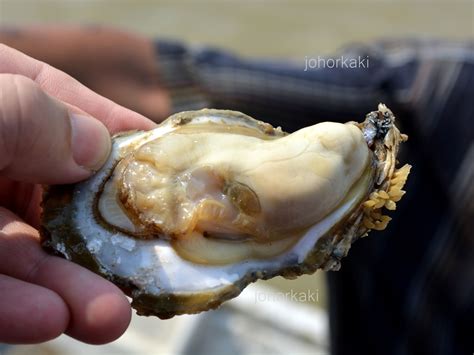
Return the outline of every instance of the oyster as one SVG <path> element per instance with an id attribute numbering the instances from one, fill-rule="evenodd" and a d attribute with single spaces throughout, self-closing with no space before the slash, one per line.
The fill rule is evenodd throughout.
<path id="1" fill-rule="evenodd" d="M 258 279 L 266 279 L 279 275 L 290 278 L 319 269 L 337 270 L 352 242 L 372 229 L 383 230 L 391 218 L 383 214 L 384 209 L 393 210 L 404 193 L 402 189 L 410 169 L 408 164 L 397 170 L 396 161 L 399 144 L 407 139 L 394 125 L 395 118 L 389 109 L 380 103 L 377 111 L 369 113 L 363 123 L 350 122 L 345 124 L 326 122 L 302 129 L 289 135 L 276 128 L 238 112 L 206 109 L 173 115 L 152 131 L 123 133 L 114 137 L 112 153 L 103 168 L 88 180 L 74 185 L 51 186 L 44 195 L 42 235 L 44 247 L 96 272 L 120 286 L 133 300 L 132 305 L 139 314 L 166 318 L 185 313 L 195 313 L 216 307 L 226 300 L 238 295 L 245 286 Z"/>

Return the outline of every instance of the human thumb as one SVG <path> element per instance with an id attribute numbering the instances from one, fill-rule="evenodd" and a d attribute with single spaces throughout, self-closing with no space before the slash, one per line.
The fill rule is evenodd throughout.
<path id="1" fill-rule="evenodd" d="M 104 163 L 110 151 L 111 142 L 109 133 L 104 125 L 99 121 L 85 114 L 76 114 L 71 111 L 71 107 L 45 93 L 34 81 L 21 75 L 5 74 L 0 74 L 0 175 L 19 181 L 50 184 L 71 183 L 87 178 L 90 174 Z"/>

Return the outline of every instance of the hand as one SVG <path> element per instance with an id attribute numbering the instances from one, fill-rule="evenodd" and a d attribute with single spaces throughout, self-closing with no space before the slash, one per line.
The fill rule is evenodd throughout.
<path id="1" fill-rule="evenodd" d="M 146 38 L 121 31 L 97 26 L 82 27 L 60 26 L 41 26 L 26 28 L 0 28 L 0 42 L 18 50 L 34 58 L 45 62 L 69 74 L 94 91 L 126 107 L 142 114 L 154 121 L 159 122 L 170 115 L 170 102 L 169 93 L 161 86 L 158 70 L 157 55 L 152 41 Z"/>
<path id="2" fill-rule="evenodd" d="M 60 258 L 46 254 L 40 246 L 38 232 L 41 192 L 40 184 L 72 183 L 86 178 L 105 161 L 110 149 L 110 133 L 133 129 L 150 129 L 155 125 L 140 115 L 122 107 L 88 89 L 64 73 L 0 43 L 0 279 L 0 342 L 15 343 L 33 343 L 45 341 L 64 333 L 85 342 L 96 344 L 112 341 L 121 335 L 129 324 L 131 313 L 127 299 L 119 289 L 108 281 L 77 265 Z"/>

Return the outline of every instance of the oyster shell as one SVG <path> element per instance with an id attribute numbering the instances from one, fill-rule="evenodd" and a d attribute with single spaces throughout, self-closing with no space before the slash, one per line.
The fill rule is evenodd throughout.
<path id="1" fill-rule="evenodd" d="M 289 278 L 321 269 L 337 271 L 352 242 L 372 229 L 383 230 L 391 218 L 382 214 L 384 209 L 393 210 L 404 193 L 402 189 L 411 167 L 407 164 L 398 170 L 395 165 L 400 142 L 407 140 L 394 125 L 394 115 L 381 103 L 378 110 L 368 114 L 363 124 L 352 122 L 344 124 L 327 122 L 308 127 L 289 135 L 276 128 L 238 112 L 208 109 L 180 113 L 172 116 L 150 132 L 128 132 L 114 137 L 112 153 L 103 168 L 88 180 L 74 185 L 51 186 L 44 195 L 42 236 L 45 247 L 96 272 L 120 286 L 133 300 L 132 305 L 141 315 L 155 315 L 166 318 L 185 313 L 195 313 L 216 307 L 226 300 L 238 295 L 245 286 L 258 279 L 266 279 L 279 275 Z"/>

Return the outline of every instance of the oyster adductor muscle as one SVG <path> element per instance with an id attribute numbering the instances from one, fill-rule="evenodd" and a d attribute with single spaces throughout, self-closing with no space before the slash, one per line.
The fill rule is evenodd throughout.
<path id="1" fill-rule="evenodd" d="M 112 153 L 103 167 L 88 180 L 72 185 L 50 186 L 46 191 L 43 202 L 42 235 L 44 247 L 88 268 L 117 284 L 133 299 L 132 305 L 139 314 L 168 318 L 182 313 L 195 313 L 216 307 L 226 300 L 236 296 L 251 282 L 280 275 L 289 278 L 323 269 L 337 271 L 352 242 L 374 229 L 384 229 L 390 219 L 383 211 L 393 210 L 404 193 L 402 189 L 411 166 L 396 167 L 399 144 L 407 138 L 396 128 L 394 114 L 381 103 L 377 110 L 368 114 L 364 122 L 333 123 L 323 122 L 290 134 L 238 112 L 208 109 L 178 113 L 167 119 L 154 130 L 122 133 L 113 137 Z"/>

